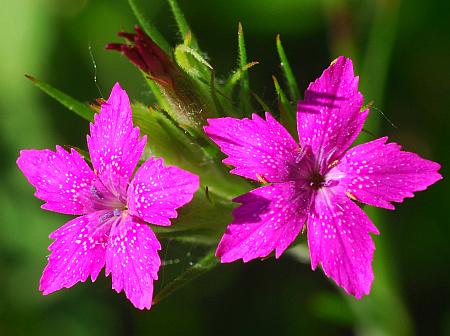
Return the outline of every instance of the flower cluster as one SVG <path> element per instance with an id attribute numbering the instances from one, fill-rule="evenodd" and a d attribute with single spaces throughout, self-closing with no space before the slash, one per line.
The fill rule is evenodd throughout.
<path id="1" fill-rule="evenodd" d="M 441 179 L 438 164 L 402 150 L 396 143 L 388 143 L 386 136 L 348 149 L 361 131 L 369 111 L 363 107 L 363 96 L 358 90 L 358 78 L 354 74 L 352 60 L 340 56 L 309 86 L 297 107 L 297 135 L 292 134 L 267 111 L 264 117 L 254 114 L 249 118 L 228 117 L 204 119 L 204 115 L 177 119 L 204 128 L 204 132 L 226 156 L 222 163 L 235 167 L 229 172 L 265 184 L 232 200 L 242 204 L 233 210 L 233 217 L 217 247 L 216 254 L 224 264 L 241 259 L 245 262 L 266 257 L 274 251 L 276 259 L 288 248 L 301 232 L 306 230 L 312 269 L 320 265 L 323 271 L 348 293 L 358 298 L 369 293 L 373 279 L 372 262 L 375 247 L 370 234 L 379 234 L 378 230 L 356 203 L 361 203 L 394 210 L 393 202 L 400 202 Z M 111 273 L 113 290 L 124 293 L 136 308 L 149 309 L 152 305 L 153 281 L 157 279 L 161 263 L 158 253 L 162 246 L 149 225 L 170 226 L 172 219 L 177 217 L 177 209 L 191 201 L 202 177 L 174 166 L 166 166 L 161 158 L 151 157 L 144 162 L 140 161 L 147 142 L 147 136 L 140 137 L 140 128 L 133 126 L 132 113 L 127 93 L 116 83 L 109 98 L 95 115 L 87 140 L 91 165 L 74 149 L 67 151 L 61 147 L 51 150 L 22 150 L 16 163 L 30 183 L 36 188 L 35 196 L 44 201 L 43 209 L 77 216 L 51 234 L 50 256 L 40 282 L 40 289 L 45 295 L 86 280 L 90 276 L 94 282 L 104 266 L 106 277 Z M 177 108 L 184 109 L 177 87 L 177 76 L 183 76 L 173 61 L 138 27 L 135 34 L 120 33 L 130 44 L 110 44 L 108 48 L 120 51 L 124 54 L 172 97 L 177 97 Z M 209 144 L 201 144 L 206 149 L 202 152 L 217 158 Z M 217 160 L 202 161 L 213 166 Z"/>

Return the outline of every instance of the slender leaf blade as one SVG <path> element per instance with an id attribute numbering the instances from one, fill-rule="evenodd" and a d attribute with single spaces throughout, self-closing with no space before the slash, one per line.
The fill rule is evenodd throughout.
<path id="1" fill-rule="evenodd" d="M 224 91 L 229 94 L 230 94 L 237 82 L 241 80 L 248 70 L 259 63 L 258 61 L 254 61 L 245 65 L 244 67 L 240 68 L 233 72 L 233 73 L 227 81 L 224 86 Z"/>
<path id="2" fill-rule="evenodd" d="M 168 0 L 170 6 L 178 27 L 181 36 L 184 40 L 189 36 L 188 40 L 190 41 L 189 45 L 194 49 L 198 49 L 198 44 L 196 39 L 193 34 L 185 17 L 176 0 Z"/>
<path id="3" fill-rule="evenodd" d="M 291 99 L 297 101 L 300 97 L 300 92 L 296 80 L 289 63 L 283 46 L 279 34 L 278 34 L 276 38 L 276 45 L 281 64 L 282 69 L 287 83 Z"/>
<path id="4" fill-rule="evenodd" d="M 130 7 L 131 7 L 135 15 L 143 29 L 160 48 L 163 49 L 166 54 L 171 55 L 172 53 L 172 49 L 167 41 L 164 37 L 154 25 L 151 20 L 147 15 L 145 11 L 143 3 L 146 1 L 142 0 L 129 0 Z"/>
<path id="5" fill-rule="evenodd" d="M 250 101 L 251 96 L 250 95 L 250 90 L 249 77 L 248 72 L 244 71 L 242 74 L 240 81 L 240 93 L 241 107 L 245 115 L 247 115 L 252 112 L 252 109 Z M 247 64 L 247 55 L 245 42 L 243 30 L 241 22 L 238 26 L 238 38 L 239 60 L 239 66 L 242 70 Z"/>
<path id="6" fill-rule="evenodd" d="M 281 118 L 281 122 L 291 133 L 296 138 L 296 119 L 295 112 L 292 106 L 287 98 L 276 77 L 272 76 L 278 97 L 280 114 Z"/>
<path id="7" fill-rule="evenodd" d="M 89 121 L 93 121 L 94 117 L 95 111 L 87 105 L 78 101 L 74 98 L 57 89 L 52 86 L 29 75 L 24 75 L 29 79 L 40 89 L 47 94 L 53 98 L 68 109 L 77 114 L 83 118 Z"/>

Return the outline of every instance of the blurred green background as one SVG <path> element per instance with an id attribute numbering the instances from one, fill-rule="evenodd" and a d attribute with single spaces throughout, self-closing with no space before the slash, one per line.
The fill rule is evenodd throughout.
<path id="1" fill-rule="evenodd" d="M 1 209 L 0 254 L 0 335 L 122 335 L 251 335 L 256 334 L 313 335 L 450 335 L 450 224 L 448 213 L 450 191 L 445 180 L 398 206 L 396 212 L 367 210 L 382 234 L 376 238 L 375 277 L 372 294 L 359 301 L 345 296 L 328 281 L 321 271 L 312 272 L 309 266 L 286 254 L 279 259 L 221 266 L 188 285 L 148 311 L 136 311 L 125 298 L 111 291 L 110 279 L 100 276 L 96 283 L 81 284 L 46 297 L 38 292 L 38 282 L 48 254 L 48 234 L 70 218 L 41 210 L 31 188 L 14 163 L 21 148 L 54 148 L 55 144 L 70 144 L 84 148 L 88 124 L 46 96 L 25 79 L 24 74 L 31 74 L 86 102 L 108 95 L 114 82 L 119 81 L 132 97 L 151 104 L 146 85 L 136 69 L 121 55 L 103 50 L 106 43 L 120 40 L 114 35 L 121 29 L 131 30 L 136 21 L 126 1 L 88 0 L 0 0 L 1 45 L 0 62 L 0 205 Z M 225 1 L 179 0 L 200 43 L 220 76 L 225 77 L 236 66 L 238 20 L 243 22 L 249 59 L 261 62 L 250 73 L 251 87 L 275 106 L 276 101 L 271 74 L 281 75 L 275 47 L 275 36 L 279 32 L 302 91 L 340 53 L 354 58 L 366 99 L 376 101 L 367 129 L 379 136 L 386 134 L 409 150 L 441 163 L 443 176 L 448 176 L 450 145 L 449 98 L 450 94 L 450 5 L 447 1 L 396 0 L 348 1 L 326 0 L 231 0 Z M 156 289 L 166 280 L 165 274 L 180 272 L 196 260 L 199 248 L 163 241 L 165 266 L 161 269 Z M 148 11 L 166 37 L 174 43 L 178 41 L 176 26 L 165 0 L 148 0 Z M 397 126 L 392 127 L 382 112 Z M 95 73 L 100 91 L 94 81 Z"/>

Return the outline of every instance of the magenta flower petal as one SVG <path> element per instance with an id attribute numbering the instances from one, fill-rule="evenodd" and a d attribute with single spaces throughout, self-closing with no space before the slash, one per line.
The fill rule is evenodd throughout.
<path id="1" fill-rule="evenodd" d="M 128 205 L 130 213 L 150 223 L 166 226 L 171 225 L 170 218 L 176 218 L 177 214 L 176 209 L 190 202 L 199 186 L 199 179 L 196 175 L 176 167 L 170 166 L 164 166 L 163 159 L 150 158 L 139 168 L 130 184 L 128 191 Z"/>
<path id="2" fill-rule="evenodd" d="M 112 90 L 109 98 L 101 107 L 100 113 L 95 115 L 95 122 L 90 125 L 90 135 L 88 135 L 87 140 L 92 163 L 94 168 L 105 186 L 116 196 L 124 195 L 126 192 L 127 185 L 142 154 L 146 143 L 146 135 L 139 140 L 139 128 L 133 128 L 132 117 L 132 113 L 128 97 L 125 91 L 121 89 L 120 85 L 116 83 Z"/>
<path id="3" fill-rule="evenodd" d="M 90 186 L 96 177 L 81 155 L 72 149 L 70 154 L 61 147 L 57 146 L 55 152 L 47 149 L 43 150 L 22 150 L 17 161 L 19 167 L 28 180 L 36 189 L 35 197 L 47 202 L 41 206 L 44 209 L 66 214 L 81 215 L 89 212 L 90 204 L 89 198 L 90 194 Z"/>
<path id="4" fill-rule="evenodd" d="M 365 294 L 369 294 L 373 278 L 372 261 L 375 247 L 369 233 L 379 233 L 376 228 L 361 209 L 345 196 L 333 195 L 326 192 L 319 192 L 308 218 L 308 241 L 310 252 L 312 270 L 316 269 L 317 265 L 321 264 L 326 275 L 331 278 L 348 293 L 360 298 Z"/>
<path id="5" fill-rule="evenodd" d="M 315 82 L 311 83 L 305 93 L 304 100 L 298 103 L 297 124 L 300 142 L 302 146 L 310 145 L 314 153 L 319 156 L 319 153 L 327 153 L 335 158 L 348 148 L 359 133 L 368 114 L 368 110 L 360 112 L 363 101 L 363 96 L 358 90 L 358 82 L 359 78 L 354 76 L 352 61 L 340 56 L 335 62 L 331 64 Z"/>
<path id="6" fill-rule="evenodd" d="M 402 202 L 405 197 L 414 197 L 413 192 L 424 190 L 429 186 L 443 177 L 437 172 L 441 166 L 436 163 L 422 158 L 414 153 L 402 151 L 400 146 L 395 143 L 386 143 L 387 136 L 352 148 L 346 153 L 339 165 L 335 167 L 334 172 L 345 174 L 344 184 L 347 191 L 351 193 L 357 200 L 371 205 L 391 209 L 395 207 L 389 202 Z"/>
<path id="7" fill-rule="evenodd" d="M 265 120 L 253 113 L 252 119 L 245 118 L 241 120 L 233 118 L 228 118 L 208 119 L 209 125 L 204 128 L 206 133 L 221 149 L 228 157 L 222 162 L 236 167 L 230 172 L 256 181 L 260 179 L 259 176 L 270 182 L 278 182 L 285 181 L 291 173 L 289 166 L 294 166 L 296 158 L 298 154 L 298 146 L 290 134 L 267 112 Z"/>
<path id="8" fill-rule="evenodd" d="M 228 227 L 217 249 L 216 254 L 224 262 L 231 262 L 241 258 L 245 262 L 260 257 L 265 257 L 275 250 L 277 259 L 296 237 L 301 229 L 306 219 L 308 202 L 310 197 L 308 191 L 299 190 L 294 182 L 286 182 L 256 189 L 233 200 L 243 204 L 233 211 L 234 220 Z"/>
<path id="9" fill-rule="evenodd" d="M 153 281 L 158 278 L 157 273 L 161 264 L 158 252 L 161 248 L 160 244 L 150 227 L 129 215 L 122 215 L 112 230 L 106 253 L 106 267 L 105 272 L 106 276 L 112 273 L 112 286 L 118 293 L 123 290 L 128 298 L 136 308 L 143 309 L 150 309 L 152 303 L 153 287 Z"/>
<path id="10" fill-rule="evenodd" d="M 105 213 L 105 211 L 99 211 L 73 219 L 52 233 L 49 237 L 56 240 L 48 247 L 51 253 L 48 259 L 48 263 L 44 270 L 40 283 L 39 289 L 46 295 L 65 287 L 70 288 L 79 281 L 84 282 L 90 275 L 94 282 L 105 263 L 105 250 L 109 232 L 109 227 L 100 225 L 101 218 Z"/>

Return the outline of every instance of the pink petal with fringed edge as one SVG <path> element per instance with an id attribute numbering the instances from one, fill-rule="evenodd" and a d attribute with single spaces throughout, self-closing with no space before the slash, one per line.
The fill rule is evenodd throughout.
<path id="1" fill-rule="evenodd" d="M 266 113 L 266 121 L 254 113 L 251 119 L 245 118 L 241 120 L 229 117 L 225 118 L 212 119 L 208 119 L 209 125 L 204 128 L 207 135 L 219 146 L 223 153 L 229 156 L 222 162 L 236 167 L 230 172 L 257 181 L 261 177 L 267 181 L 272 182 L 283 182 L 289 180 L 291 169 L 295 165 L 295 161 L 298 154 L 298 145 L 284 127 L 273 118 L 270 113 Z"/>
<path id="2" fill-rule="evenodd" d="M 35 196 L 47 202 L 41 206 L 44 209 L 66 214 L 80 215 L 89 212 L 90 206 L 90 187 L 92 182 L 97 178 L 80 154 L 73 149 L 69 153 L 57 145 L 56 152 L 47 149 L 43 150 L 22 150 L 17 161 L 19 167 L 28 180 L 36 189 Z"/>
<path id="3" fill-rule="evenodd" d="M 177 214 L 176 209 L 191 201 L 199 185 L 199 178 L 194 174 L 173 166 L 164 166 L 163 159 L 149 158 L 137 171 L 128 189 L 128 207 L 131 214 L 142 219 L 147 222 L 154 224 L 167 226 L 171 224 L 170 218 L 176 218 Z"/>
<path id="4" fill-rule="evenodd" d="M 64 287 L 68 288 L 79 282 L 84 282 L 90 275 L 94 282 L 105 263 L 105 254 L 110 226 L 107 225 L 101 226 L 101 218 L 105 213 L 105 211 L 99 211 L 87 215 L 78 217 L 70 221 L 51 234 L 49 237 L 56 240 L 48 247 L 51 253 L 48 259 L 48 263 L 44 270 L 40 283 L 40 289 L 45 296 Z"/>
<path id="5" fill-rule="evenodd" d="M 316 269 L 317 265 L 321 264 L 326 275 L 331 278 L 348 293 L 358 298 L 369 293 L 373 279 L 372 262 L 375 247 L 369 233 L 379 233 L 376 228 L 361 209 L 345 196 L 332 194 L 326 191 L 319 191 L 309 215 L 307 227 L 312 269 Z"/>
<path id="6" fill-rule="evenodd" d="M 160 244 L 150 227 L 134 218 L 130 215 L 123 214 L 121 220 L 112 230 L 106 254 L 106 268 L 105 272 L 106 276 L 112 273 L 112 286 L 118 293 L 123 290 L 128 298 L 136 308 L 143 309 L 150 309 L 152 303 L 153 287 L 153 281 L 158 278 L 157 273 L 161 264 L 158 252 L 161 248 Z"/>
<path id="7" fill-rule="evenodd" d="M 346 175 L 342 182 L 344 188 L 354 196 L 357 200 L 371 205 L 391 209 L 395 207 L 389 202 L 402 202 L 404 198 L 413 197 L 413 192 L 424 190 L 429 186 L 442 178 L 438 172 L 440 165 L 434 162 L 422 158 L 414 153 L 402 151 L 400 146 L 395 143 L 386 143 L 388 137 L 384 137 L 355 147 L 346 153 L 339 165 L 329 173 L 342 172 Z"/>
<path id="8" fill-rule="evenodd" d="M 275 250 L 277 259 L 296 237 L 304 224 L 306 219 L 307 206 L 310 198 L 309 192 L 298 188 L 294 182 L 287 182 L 274 185 L 261 187 L 239 197 L 233 201 L 243 204 L 233 211 L 234 220 L 227 228 L 216 251 L 216 255 L 221 258 L 221 262 L 231 262 L 241 258 L 245 262 L 260 257 L 265 257 Z"/>
<path id="9" fill-rule="evenodd" d="M 305 98 L 298 103 L 297 124 L 300 142 L 302 146 L 310 145 L 315 155 L 320 158 L 331 154 L 334 158 L 339 157 L 351 144 L 361 130 L 369 110 L 360 112 L 363 101 L 363 96 L 358 90 L 358 77 L 354 76 L 352 61 L 341 56 L 324 71 L 320 78 L 310 84 L 305 93 Z"/>
<path id="10" fill-rule="evenodd" d="M 128 97 L 125 91 L 121 89 L 120 85 L 116 83 L 112 90 L 110 97 L 101 107 L 100 113 L 96 114 L 94 118 L 95 122 L 90 124 L 90 135 L 87 136 L 87 140 L 92 163 L 95 170 L 106 187 L 117 197 L 123 197 L 126 193 L 126 187 L 143 152 L 146 142 L 146 135 L 139 139 L 139 128 L 133 128 L 132 117 L 132 113 Z"/>

